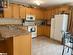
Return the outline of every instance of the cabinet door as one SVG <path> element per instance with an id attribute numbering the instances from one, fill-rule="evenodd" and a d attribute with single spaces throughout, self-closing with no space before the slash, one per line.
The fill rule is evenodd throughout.
<path id="1" fill-rule="evenodd" d="M 8 8 L 4 8 L 4 18 L 12 18 L 12 6 L 13 5 L 9 4 Z"/>
<path id="2" fill-rule="evenodd" d="M 43 33 L 44 32 L 43 34 L 48 37 L 50 37 L 50 26 L 44 26 L 43 30 L 44 29 Z"/>
<path id="3" fill-rule="evenodd" d="M 35 16 L 36 20 L 39 19 L 43 19 L 44 17 L 43 13 L 44 13 L 41 9 L 37 8 L 26 8 L 26 13 L 27 15 L 31 15 Z"/>
<path id="4" fill-rule="evenodd" d="M 36 9 L 35 8 L 31 8 L 30 13 L 31 15 L 35 16 L 36 19 Z"/>
<path id="5" fill-rule="evenodd" d="M 20 5 L 20 18 L 25 19 L 26 13 L 25 9 L 26 9 L 24 6 Z"/>
<path id="6" fill-rule="evenodd" d="M 43 11 L 41 9 L 35 8 L 36 9 L 32 11 L 36 13 L 33 14 L 35 14 L 37 21 L 39 19 L 43 19 L 44 18 Z"/>
<path id="7" fill-rule="evenodd" d="M 26 15 L 31 15 L 31 8 L 26 7 Z"/>
<path id="8" fill-rule="evenodd" d="M 13 9 L 12 13 L 13 12 L 12 14 L 13 18 L 19 19 L 19 13 L 20 13 L 19 9 L 19 5 L 15 4 L 13 4 L 13 6 L 12 4 Z"/>
<path id="9" fill-rule="evenodd" d="M 50 37 L 50 26 L 38 26 L 37 29 L 38 36 L 41 35 L 42 36 L 43 35 L 49 37 Z"/>
<path id="10" fill-rule="evenodd" d="M 43 26 L 38 26 L 37 29 L 37 35 L 40 36 L 45 35 L 43 33 L 44 29 L 43 31 Z"/>
<path id="11" fill-rule="evenodd" d="M 14 55 L 31 55 L 31 47 L 32 49 L 31 44 L 31 39 L 32 41 L 31 35 L 27 34 L 29 35 L 24 35 L 16 37 L 14 37 L 14 43 L 13 41 L 14 45 Z"/>

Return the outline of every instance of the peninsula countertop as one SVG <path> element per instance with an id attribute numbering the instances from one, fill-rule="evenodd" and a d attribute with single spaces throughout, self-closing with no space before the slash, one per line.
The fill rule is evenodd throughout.
<path id="1" fill-rule="evenodd" d="M 30 33 L 24 28 L 26 27 L 18 26 L 0 26 L 0 33 L 3 38 L 6 38 L 13 37 L 21 35 L 26 35 Z"/>

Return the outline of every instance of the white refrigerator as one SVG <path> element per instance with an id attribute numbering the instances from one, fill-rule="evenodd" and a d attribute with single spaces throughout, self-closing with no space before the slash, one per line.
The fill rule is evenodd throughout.
<path id="1" fill-rule="evenodd" d="M 63 33 L 64 32 L 68 31 L 67 30 L 68 19 L 68 15 L 64 14 L 58 14 L 60 15 L 55 15 L 54 18 L 51 19 L 51 35 L 50 33 L 51 38 L 58 41 L 62 41 Z"/>

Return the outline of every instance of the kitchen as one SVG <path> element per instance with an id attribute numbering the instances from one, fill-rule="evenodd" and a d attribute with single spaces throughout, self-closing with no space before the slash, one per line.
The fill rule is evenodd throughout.
<path id="1" fill-rule="evenodd" d="M 39 45 L 41 41 L 40 42 L 38 41 L 42 39 L 44 40 L 43 43 L 48 39 L 52 39 L 51 38 L 51 26 L 52 28 L 51 24 L 52 26 L 51 21 L 51 19 L 55 17 L 55 15 L 58 15 L 63 14 L 68 15 L 68 29 L 67 27 L 69 33 L 73 34 L 72 27 L 73 27 L 71 19 L 72 20 L 73 20 L 72 17 L 72 13 L 73 13 L 72 11 L 73 7 L 72 9 L 72 4 L 68 4 L 73 2 L 71 1 L 65 1 L 61 3 L 60 2 L 59 0 L 59 2 L 61 4 L 56 5 L 55 3 L 55 7 L 53 3 L 51 3 L 52 1 L 49 2 L 49 6 L 45 4 L 43 4 L 43 2 L 45 3 L 45 1 L 41 2 L 41 0 L 40 1 L 38 0 L 34 1 L 34 3 L 31 2 L 33 1 L 29 1 L 23 0 L 22 1 L 16 0 L 3 0 L 1 6 L 3 7 L 0 7 L 1 8 L 0 13 L 0 32 L 2 37 L 0 37 L 1 41 L 0 42 L 1 43 L 0 46 L 0 51 L 1 53 L 5 53 L 5 55 L 6 55 L 7 52 L 7 55 L 30 55 L 34 54 L 32 55 L 39 55 L 39 52 L 40 52 L 42 51 L 40 50 L 38 53 L 38 51 L 31 49 L 36 47 L 35 46 L 35 45 L 37 46 L 36 44 L 38 44 Z M 61 41 L 57 40 L 57 38 L 53 38 L 58 42 L 59 42 L 59 45 Z M 35 40 L 37 39 L 37 43 L 36 42 Z M 33 53 L 34 51 L 37 53 Z M 46 52 L 44 55 L 46 54 L 47 55 Z M 42 55 L 41 53 L 40 54 L 40 55 Z M 59 55 L 62 53 L 58 54 Z M 47 0 L 46 2 L 48 2 Z M 58 3 L 58 1 L 56 2 Z M 46 39 L 44 38 L 48 38 Z M 49 40 L 48 42 L 50 42 Z M 34 41 L 34 45 L 33 43 Z M 32 52 L 30 51 L 32 50 Z M 62 51 L 61 49 L 60 51 Z M 37 2 L 38 1 L 40 2 Z M 42 50 L 43 52 L 43 49 Z"/>

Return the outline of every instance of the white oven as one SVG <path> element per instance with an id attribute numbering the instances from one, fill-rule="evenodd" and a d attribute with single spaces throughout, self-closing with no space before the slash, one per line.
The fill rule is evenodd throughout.
<path id="1" fill-rule="evenodd" d="M 32 35 L 32 38 L 37 37 L 37 26 L 28 26 L 28 33 L 29 31 Z"/>
<path id="2" fill-rule="evenodd" d="M 32 38 L 37 37 L 37 27 L 35 23 L 35 16 L 31 15 L 26 15 L 26 20 L 24 24 L 26 26 L 28 26 L 28 33 L 29 31 L 32 35 Z"/>

